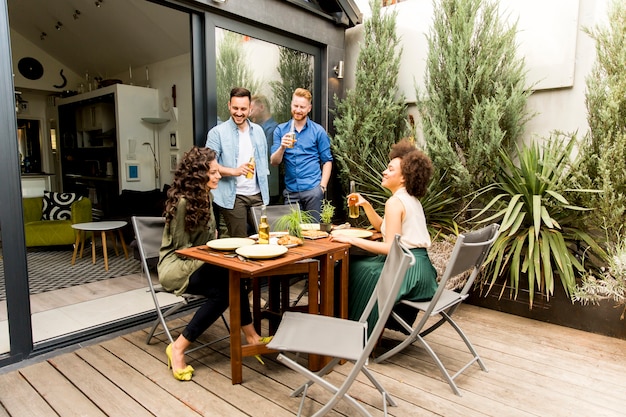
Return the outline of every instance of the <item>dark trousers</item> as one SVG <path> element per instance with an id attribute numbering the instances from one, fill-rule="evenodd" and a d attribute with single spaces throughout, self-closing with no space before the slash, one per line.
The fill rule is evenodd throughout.
<path id="1" fill-rule="evenodd" d="M 193 342 L 214 323 L 229 306 L 229 285 L 228 270 L 209 264 L 205 264 L 191 275 L 186 293 L 205 296 L 206 300 L 198 309 L 182 333 L 186 339 Z M 241 322 L 242 326 L 252 323 L 252 317 L 250 311 L 248 296 L 248 288 L 247 281 L 242 281 L 241 300 Z"/>

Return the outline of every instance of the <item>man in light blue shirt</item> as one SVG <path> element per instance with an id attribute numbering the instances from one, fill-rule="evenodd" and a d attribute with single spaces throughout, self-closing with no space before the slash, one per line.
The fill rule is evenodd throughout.
<path id="1" fill-rule="evenodd" d="M 213 190 L 214 204 L 218 206 L 226 224 L 230 237 L 247 237 L 253 229 L 254 222 L 251 216 L 250 207 L 269 204 L 269 195 L 268 180 L 269 170 L 266 139 L 263 129 L 258 125 L 248 120 L 250 110 L 251 98 L 251 92 L 244 88 L 236 87 L 231 90 L 228 105 L 231 117 L 226 121 L 214 127 L 208 132 L 206 146 L 216 152 L 220 173 L 222 177 L 217 188 Z"/>
<path id="2" fill-rule="evenodd" d="M 283 193 L 285 204 L 298 202 L 302 210 L 308 211 L 319 223 L 321 207 L 321 202 L 324 197 L 331 174 L 333 160 L 330 149 L 330 139 L 322 126 L 307 118 L 312 108 L 311 102 L 312 96 L 308 90 L 301 88 L 297 88 L 292 96 L 291 109 L 292 119 L 285 123 L 278 125 L 274 131 L 274 136 L 270 159 L 271 165 L 280 165 L 281 162 L 285 161 L 285 184 L 286 188 Z M 292 146 L 291 139 L 287 133 L 295 132 L 295 142 Z"/>

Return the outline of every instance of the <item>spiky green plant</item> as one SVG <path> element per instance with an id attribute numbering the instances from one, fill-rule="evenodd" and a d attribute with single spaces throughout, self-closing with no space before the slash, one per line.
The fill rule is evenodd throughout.
<path id="1" fill-rule="evenodd" d="M 277 68 L 280 77 L 280 81 L 272 81 L 269 83 L 274 97 L 272 106 L 274 119 L 280 123 L 287 121 L 291 118 L 291 101 L 293 93 L 296 88 L 305 88 L 312 92 L 313 84 L 313 72 L 312 57 L 307 53 L 283 47 L 279 47 L 279 60 Z"/>
<path id="2" fill-rule="evenodd" d="M 545 294 L 548 299 L 553 295 L 556 273 L 567 295 L 571 294 L 575 287 L 577 275 L 584 271 L 578 248 L 583 243 L 594 253 L 602 255 L 603 251 L 589 234 L 578 223 L 579 214 L 589 209 L 571 204 L 565 196 L 578 192 L 588 192 L 592 190 L 573 190 L 565 188 L 567 177 L 571 171 L 570 155 L 577 140 L 555 135 L 544 146 L 535 142 L 518 149 L 519 165 L 515 164 L 513 159 L 506 150 L 500 148 L 501 169 L 498 182 L 480 191 L 496 195 L 474 218 L 480 218 L 480 223 L 488 223 L 501 220 L 500 233 L 486 260 L 489 273 L 483 275 L 483 284 L 488 286 L 488 292 L 496 282 L 503 284 L 501 295 L 505 291 L 507 278 L 511 297 L 516 298 L 519 291 L 520 279 L 524 274 L 527 278 L 531 309 L 536 291 Z M 493 213 L 485 218 L 481 217 L 488 213 Z"/>
<path id="3" fill-rule="evenodd" d="M 217 110 L 218 118 L 222 121 L 226 121 L 230 116 L 227 104 L 229 100 L 231 89 L 235 87 L 242 87 L 246 88 L 252 92 L 260 91 L 261 82 L 256 80 L 251 69 L 248 65 L 243 46 L 243 36 L 234 32 L 223 30 L 224 36 L 219 44 L 216 65 L 216 74 Z"/>
<path id="4" fill-rule="evenodd" d="M 416 91 L 426 147 L 436 169 L 435 177 L 445 179 L 439 186 L 460 199 L 494 181 L 500 168 L 497 159 L 499 147 L 512 152 L 528 118 L 526 103 L 531 91 L 526 89 L 524 63 L 516 54 L 516 25 L 507 26 L 497 6 L 497 2 L 484 0 L 441 0 L 435 5 L 433 25 L 427 38 L 429 47 L 424 85 L 424 91 Z"/>
<path id="5" fill-rule="evenodd" d="M 380 1 L 371 1 L 372 15 L 364 24 L 364 37 L 356 63 L 355 88 L 347 91 L 345 99 L 334 98 L 336 103 L 334 125 L 336 132 L 331 143 L 335 161 L 341 183 L 346 196 L 350 179 L 356 182 L 358 191 L 378 202 L 384 201 L 384 191 L 380 185 L 380 174 L 388 164 L 387 155 L 392 145 L 405 135 L 406 123 L 406 109 L 403 98 L 398 92 L 398 77 L 401 52 L 402 52 L 396 32 L 396 12 L 381 13 Z M 381 152 L 385 157 L 380 157 Z"/>

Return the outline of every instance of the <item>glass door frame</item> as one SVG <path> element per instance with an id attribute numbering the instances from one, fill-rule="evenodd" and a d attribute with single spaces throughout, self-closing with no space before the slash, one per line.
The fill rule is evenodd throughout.
<path id="1" fill-rule="evenodd" d="M 194 143 L 198 146 L 204 146 L 206 142 L 206 136 L 209 130 L 217 124 L 217 106 L 226 104 L 217 102 L 216 86 L 217 84 L 215 68 L 217 57 L 216 27 L 251 37 L 280 46 L 304 52 L 313 56 L 313 104 L 310 118 L 325 126 L 327 120 L 323 116 L 322 109 L 325 98 L 323 85 L 322 69 L 326 67 L 327 55 L 324 47 L 313 42 L 308 42 L 261 27 L 239 21 L 209 12 L 205 12 L 203 25 L 196 21 L 198 17 L 192 17 L 192 55 L 194 106 Z M 205 44 L 195 43 L 203 39 Z"/>

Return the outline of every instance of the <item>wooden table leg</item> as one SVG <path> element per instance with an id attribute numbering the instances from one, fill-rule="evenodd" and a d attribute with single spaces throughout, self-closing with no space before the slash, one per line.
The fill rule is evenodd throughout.
<path id="1" fill-rule="evenodd" d="M 106 242 L 106 231 L 102 231 L 101 234 L 101 238 L 103 247 L 103 251 L 104 261 L 105 270 L 108 271 L 108 258 Z"/>
<path id="2" fill-rule="evenodd" d="M 115 233 L 115 231 L 110 231 L 109 234 L 112 240 L 113 246 L 115 253 L 116 256 L 119 256 L 119 253 L 117 247 L 117 237 Z"/>
<path id="3" fill-rule="evenodd" d="M 241 275 L 239 272 L 230 270 L 229 275 L 229 290 L 230 322 L 230 345 L 231 367 L 231 380 L 233 385 L 238 384 L 242 382 L 242 361 L 241 326 L 241 302 L 240 298 L 241 284 Z"/>
<path id="4" fill-rule="evenodd" d="M 81 258 L 82 260 L 83 254 L 86 238 L 86 232 L 82 230 L 80 230 L 79 233 L 81 238 L 80 249 L 79 258 Z"/>
<path id="5" fill-rule="evenodd" d="M 76 236 L 76 241 L 74 247 L 73 255 L 72 256 L 71 265 L 74 265 L 75 263 L 76 258 L 78 250 L 80 244 L 80 240 L 81 232 L 79 231 L 77 231 Z"/>
<path id="6" fill-rule="evenodd" d="M 91 243 L 92 251 L 92 264 L 94 264 L 96 263 L 96 259 L 95 238 L 95 232 L 92 232 L 92 239 Z"/>
<path id="7" fill-rule="evenodd" d="M 128 256 L 128 251 L 126 246 L 125 243 L 121 229 L 118 229 L 119 238 L 121 243 L 121 245 L 125 255 L 125 258 L 128 259 L 129 255 Z"/>

